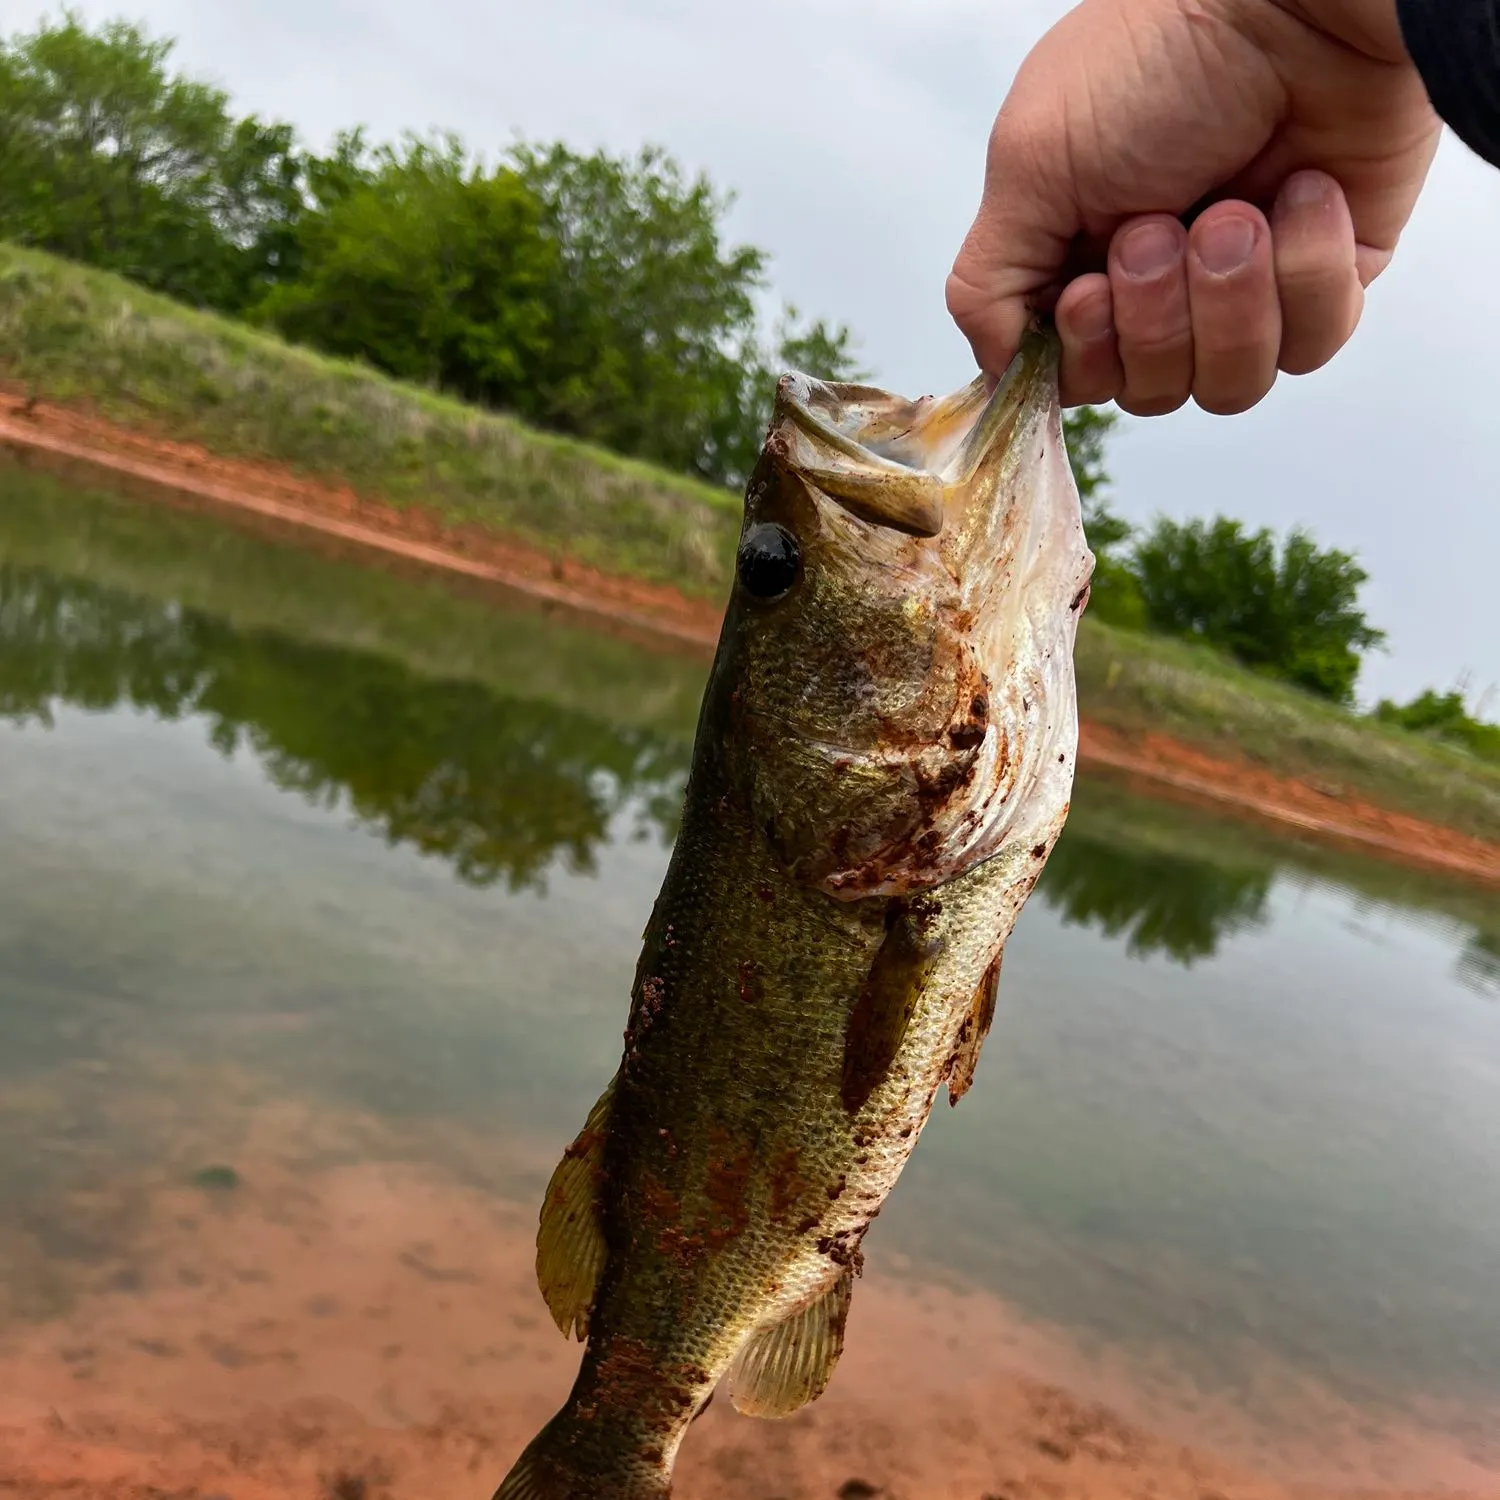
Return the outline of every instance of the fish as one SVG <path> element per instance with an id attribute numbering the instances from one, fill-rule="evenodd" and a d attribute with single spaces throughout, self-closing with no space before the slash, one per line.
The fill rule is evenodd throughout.
<path id="1" fill-rule="evenodd" d="M 968 1089 L 995 1013 L 1003 948 L 1064 824 L 1072 792 L 1078 735 L 1073 649 L 1094 566 L 1063 436 L 1056 332 L 1038 323 L 998 382 L 979 377 L 949 398 L 908 400 L 871 386 L 783 375 L 762 450 L 747 483 L 732 591 L 701 706 L 678 835 L 642 940 L 619 1065 L 546 1187 L 537 1239 L 537 1280 L 557 1327 L 586 1344 L 569 1399 L 523 1451 L 493 1500 L 661 1500 L 686 1433 L 723 1383 L 740 1414 L 784 1419 L 824 1393 L 839 1360 L 866 1233 L 898 1179 L 944 1085 L 955 1105 Z"/>

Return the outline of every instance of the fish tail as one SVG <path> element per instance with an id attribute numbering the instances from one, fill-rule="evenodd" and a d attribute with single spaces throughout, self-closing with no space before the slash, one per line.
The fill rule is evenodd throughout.
<path id="1" fill-rule="evenodd" d="M 525 1449 L 496 1492 L 492 1500 L 668 1500 L 671 1490 L 670 1471 L 663 1465 L 634 1457 L 606 1475 L 593 1463 L 587 1463 L 587 1472 L 580 1471 L 575 1444 L 576 1431 L 564 1411 L 550 1421 Z"/>

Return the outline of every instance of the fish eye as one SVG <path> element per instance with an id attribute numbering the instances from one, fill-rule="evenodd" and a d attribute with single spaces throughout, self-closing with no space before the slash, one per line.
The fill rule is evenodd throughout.
<path id="1" fill-rule="evenodd" d="M 740 545 L 737 561 L 737 571 L 740 582 L 751 595 L 764 602 L 774 601 L 787 593 L 797 581 L 801 570 L 800 547 L 795 536 L 783 526 L 770 522 L 756 524 L 747 532 Z"/>

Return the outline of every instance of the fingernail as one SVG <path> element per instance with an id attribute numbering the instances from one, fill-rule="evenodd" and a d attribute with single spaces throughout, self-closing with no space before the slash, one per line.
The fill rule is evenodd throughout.
<path id="1" fill-rule="evenodd" d="M 1159 276 L 1170 269 L 1178 260 L 1180 253 L 1180 237 L 1162 222 L 1151 222 L 1131 229 L 1122 238 L 1118 252 L 1118 263 L 1126 275 L 1138 279 L 1150 279 Z"/>
<path id="2" fill-rule="evenodd" d="M 1226 276 L 1239 270 L 1251 259 L 1256 243 L 1256 228 L 1253 222 L 1245 218 L 1232 216 L 1215 219 L 1201 227 L 1193 237 L 1194 251 L 1202 267 L 1212 275 Z"/>
<path id="3" fill-rule="evenodd" d="M 1326 206 L 1331 200 L 1335 184 L 1326 174 L 1314 171 L 1303 171 L 1294 174 L 1284 184 L 1279 197 L 1281 205 L 1290 208 L 1308 208 Z"/>

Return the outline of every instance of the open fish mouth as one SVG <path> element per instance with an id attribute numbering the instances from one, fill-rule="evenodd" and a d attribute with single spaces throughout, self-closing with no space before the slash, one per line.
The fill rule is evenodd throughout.
<path id="1" fill-rule="evenodd" d="M 829 610 L 784 669 L 802 688 L 771 699 L 801 748 L 787 753 L 825 793 L 815 808 L 782 787 L 766 807 L 800 876 L 841 897 L 905 895 L 943 883 L 1018 841 L 1047 848 L 1067 805 L 1076 754 L 1077 722 L 1073 648 L 1093 569 L 1063 433 L 1055 333 L 1034 328 L 993 391 L 981 376 L 950 396 L 911 401 L 869 386 L 828 383 L 793 373 L 780 381 L 767 451 L 810 492 L 821 533 L 814 563 L 839 578 L 828 588 Z M 850 767 L 847 784 L 826 773 Z M 842 643 L 821 658 L 828 638 Z"/>
<path id="2" fill-rule="evenodd" d="M 825 382 L 800 373 L 788 373 L 779 381 L 770 431 L 790 467 L 812 486 L 862 520 L 915 537 L 931 538 L 955 527 L 981 487 L 982 471 L 1006 450 L 1025 412 L 1051 393 L 1055 404 L 1057 341 L 1052 332 L 1034 328 L 991 393 L 983 375 L 948 397 L 908 400 L 871 386 Z"/>

